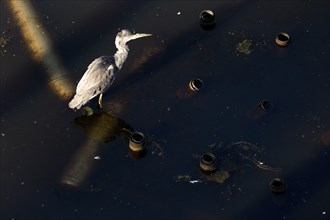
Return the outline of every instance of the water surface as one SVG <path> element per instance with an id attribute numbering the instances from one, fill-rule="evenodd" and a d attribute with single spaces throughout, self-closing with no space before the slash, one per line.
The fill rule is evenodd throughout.
<path id="1" fill-rule="evenodd" d="M 161 156 L 157 150 L 150 149 L 143 159 L 133 159 L 129 156 L 127 143 L 119 137 L 112 141 L 96 145 L 95 156 L 99 156 L 101 160 L 96 160 L 84 186 L 78 190 L 67 190 L 59 181 L 74 156 L 92 137 L 74 121 L 82 112 L 68 109 L 68 102 L 59 98 L 48 85 L 49 75 L 42 65 L 34 60 L 6 3 L 1 0 L 1 32 L 6 31 L 10 39 L 1 51 L 1 183 L 1 219 L 220 219 L 327 219 L 329 215 L 330 194 L 329 159 L 329 144 L 326 140 L 330 127 L 330 67 L 328 58 L 330 54 L 330 26 L 328 14 L 330 7 L 329 1 L 221 1 L 178 1 L 125 2 L 113 1 L 36 1 L 32 3 L 43 28 L 47 31 L 56 55 L 67 71 L 69 80 L 76 84 L 91 61 L 102 55 L 112 55 L 115 51 L 114 38 L 119 29 L 124 28 L 143 33 L 152 33 L 154 37 L 137 40 L 129 43 L 130 50 L 128 59 L 113 85 L 104 96 L 105 110 L 159 143 L 163 150 Z M 198 155 L 213 150 L 219 158 L 226 158 L 221 152 L 221 147 L 239 141 L 244 141 L 264 148 L 262 152 L 257 152 L 258 159 L 268 165 L 283 169 L 280 173 L 261 170 L 248 161 L 240 161 L 247 166 L 230 173 L 230 177 L 222 184 L 206 181 L 199 169 Z M 204 80 L 204 88 L 194 96 L 183 98 L 178 97 L 178 91 L 186 87 L 189 81 L 196 77 Z M 200 29 L 198 15 L 203 9 L 212 9 L 216 15 L 216 27 L 210 31 Z M 279 175 L 288 183 L 287 191 L 281 195 L 273 195 L 268 188 L 268 182 Z M 278 32 L 287 32 L 293 38 L 288 48 L 278 48 L 274 40 Z M 270 100 L 274 106 L 272 111 L 263 115 L 255 115 L 256 105 L 263 99 Z M 246 40 L 252 42 L 250 53 L 243 53 L 235 47 Z M 188 176 L 199 182 L 177 181 L 180 175 Z M 95 108 L 95 100 L 89 104 Z"/>

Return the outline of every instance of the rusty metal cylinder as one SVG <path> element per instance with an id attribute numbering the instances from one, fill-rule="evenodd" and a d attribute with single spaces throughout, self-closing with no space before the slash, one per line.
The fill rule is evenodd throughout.
<path id="1" fill-rule="evenodd" d="M 205 30 L 210 30 L 214 28 L 216 24 L 215 13 L 213 11 L 209 10 L 204 10 L 199 14 L 200 22 L 200 26 Z"/>
<path id="2" fill-rule="evenodd" d="M 215 155 L 212 153 L 204 153 L 200 158 L 200 168 L 203 173 L 207 174 L 211 174 L 215 172 L 216 170 L 217 163 L 217 159 Z"/>
<path id="3" fill-rule="evenodd" d="M 145 141 L 145 137 L 143 133 L 141 132 L 133 132 L 130 137 L 129 140 L 129 153 L 131 157 L 136 158 L 141 158 L 145 156 L 146 154 Z"/>

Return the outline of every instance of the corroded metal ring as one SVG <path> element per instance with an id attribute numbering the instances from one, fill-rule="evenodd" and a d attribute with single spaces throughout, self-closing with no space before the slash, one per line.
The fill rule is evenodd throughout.
<path id="1" fill-rule="evenodd" d="M 195 79 L 194 79 L 189 82 L 189 88 L 193 91 L 198 91 L 202 89 L 204 84 L 202 80 L 197 78 Z"/>
<path id="2" fill-rule="evenodd" d="M 276 44 L 281 47 L 285 47 L 288 46 L 289 42 L 290 42 L 290 38 L 289 34 L 282 32 L 278 34 L 275 40 Z"/>
<path id="3" fill-rule="evenodd" d="M 200 14 L 199 16 L 200 20 L 200 24 L 203 29 L 210 30 L 210 29 L 214 28 L 216 19 L 215 18 L 215 13 L 213 11 L 209 10 L 203 10 Z"/>
<path id="4" fill-rule="evenodd" d="M 202 155 L 200 159 L 200 169 L 204 172 L 209 174 L 215 172 L 216 170 L 217 160 L 214 154 L 212 153 L 206 153 Z"/>
<path id="5" fill-rule="evenodd" d="M 272 179 L 269 183 L 269 186 L 271 191 L 276 194 L 279 194 L 285 192 L 285 191 L 287 187 L 287 185 L 285 181 L 284 181 L 280 178 L 276 178 Z"/>
<path id="6" fill-rule="evenodd" d="M 259 106 L 263 111 L 268 112 L 272 110 L 273 109 L 273 105 L 272 102 L 271 102 L 267 100 L 263 100 L 259 102 Z"/>
<path id="7" fill-rule="evenodd" d="M 144 149 L 145 137 L 143 133 L 139 132 L 135 132 L 130 136 L 129 143 L 129 148 L 133 151 L 143 151 Z"/>

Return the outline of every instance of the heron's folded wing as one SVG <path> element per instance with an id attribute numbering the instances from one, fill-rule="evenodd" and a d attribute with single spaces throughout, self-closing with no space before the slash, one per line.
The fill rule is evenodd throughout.
<path id="1" fill-rule="evenodd" d="M 93 93 L 95 92 L 94 96 L 100 94 L 103 89 L 107 87 L 110 81 L 113 77 L 114 69 L 114 65 L 107 61 L 109 60 L 102 57 L 96 59 L 89 65 L 87 70 L 79 82 L 77 86 L 76 93 L 82 95 L 86 93 Z"/>

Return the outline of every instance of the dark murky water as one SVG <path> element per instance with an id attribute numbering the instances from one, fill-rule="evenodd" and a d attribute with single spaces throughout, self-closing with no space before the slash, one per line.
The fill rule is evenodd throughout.
<path id="1" fill-rule="evenodd" d="M 39 62 L 34 61 L 6 2 L 1 1 L 1 158 L 0 163 L 1 219 L 220 219 L 328 219 L 330 212 L 329 140 L 330 132 L 330 42 L 329 1 L 211 1 L 167 1 L 136 2 L 102 1 L 33 1 L 40 24 L 48 33 L 57 57 L 68 72 L 71 81 L 78 81 L 92 60 L 102 55 L 112 55 L 115 51 L 114 38 L 119 29 L 124 28 L 144 33 L 153 33 L 152 37 L 129 42 L 130 51 L 128 59 L 113 85 L 104 97 L 105 111 L 117 118 L 86 121 L 98 129 L 91 131 L 75 123 L 82 112 L 67 108 L 68 101 L 61 100 L 48 85 L 49 74 Z M 128 126 L 141 131 L 160 146 L 152 145 L 143 159 L 134 159 L 129 155 L 127 143 L 107 130 L 113 119 L 120 126 Z M 87 159 L 92 168 L 79 189 L 69 190 L 60 183 L 63 175 L 81 149 L 86 149 L 94 158 Z M 229 178 L 222 183 L 207 180 L 199 170 L 199 156 L 210 150 L 218 157 L 220 169 L 223 161 L 230 162 Z M 203 9 L 212 9 L 216 14 L 216 28 L 210 31 L 201 30 L 197 16 Z M 275 195 L 269 190 L 268 182 L 275 177 L 282 177 L 288 184 L 285 194 Z M 194 77 L 204 80 L 204 88 L 194 96 L 180 94 Z M 288 32 L 293 39 L 287 48 L 278 48 L 274 40 L 278 32 Z M 265 115 L 255 107 L 263 99 L 272 101 L 273 109 Z M 263 165 L 280 168 L 281 172 L 266 171 L 254 165 L 253 161 Z M 102 143 L 96 141 L 101 129 L 108 135 Z M 248 142 L 237 151 L 235 143 L 240 141 Z M 95 100 L 89 104 L 95 106 Z"/>

